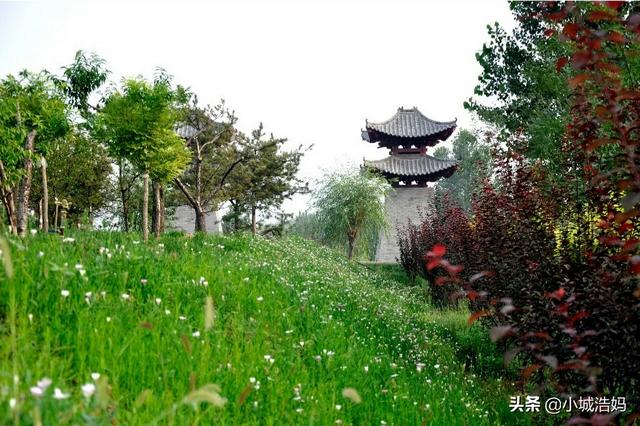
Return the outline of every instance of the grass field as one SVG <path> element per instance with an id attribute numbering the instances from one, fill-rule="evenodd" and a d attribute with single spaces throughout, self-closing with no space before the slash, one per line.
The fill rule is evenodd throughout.
<path id="1" fill-rule="evenodd" d="M 529 415 L 509 413 L 508 400 L 513 391 L 501 377 L 501 360 L 482 329 L 467 326 L 465 311 L 437 311 L 426 304 L 421 289 L 400 284 L 383 272 L 343 260 L 339 255 L 314 243 L 297 239 L 269 240 L 247 237 L 194 237 L 172 234 L 145 246 L 135 236 L 116 233 L 80 233 L 66 239 L 56 236 L 32 236 L 23 241 L 12 239 L 2 248 L 6 267 L 11 257 L 13 279 L 0 271 L 1 352 L 0 357 L 0 422 L 23 424 L 252 424 L 461 425 L 530 423 Z"/>

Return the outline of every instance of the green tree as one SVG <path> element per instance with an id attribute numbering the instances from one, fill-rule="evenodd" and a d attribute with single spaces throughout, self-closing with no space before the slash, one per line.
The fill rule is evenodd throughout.
<path id="1" fill-rule="evenodd" d="M 48 146 L 48 186 L 52 196 L 59 200 L 65 199 L 71 203 L 69 211 L 69 221 L 79 223 L 84 214 L 90 221 L 101 210 L 105 207 L 107 202 L 108 178 L 112 170 L 111 163 L 104 146 L 76 129 L 63 139 L 56 140 Z M 34 198 L 43 198 L 43 184 L 36 182 L 34 186 Z"/>
<path id="2" fill-rule="evenodd" d="M 199 107 L 197 101 L 197 97 L 193 97 L 190 103 L 183 112 L 183 117 L 178 127 L 178 133 L 184 138 L 186 146 L 192 153 L 192 161 L 183 175 L 175 178 L 174 182 L 195 212 L 195 224 L 194 228 L 196 232 L 206 232 L 206 213 L 217 210 L 224 199 L 224 185 L 231 172 L 245 159 L 241 154 L 238 148 L 238 135 L 234 127 L 236 120 L 234 113 L 227 108 L 223 100 L 214 107 Z"/>
<path id="3" fill-rule="evenodd" d="M 523 134 L 527 140 L 526 153 L 528 158 L 542 161 L 550 172 L 550 176 L 558 176 L 559 182 L 566 171 L 561 145 L 569 114 L 569 89 L 566 84 L 566 74 L 556 72 L 556 59 L 567 53 L 567 46 L 557 38 L 550 38 L 545 35 L 546 26 L 538 20 L 530 19 L 540 10 L 537 2 L 510 2 L 510 8 L 518 24 L 510 34 L 498 23 L 487 27 L 490 40 L 475 57 L 482 67 L 482 72 L 478 78 L 479 82 L 474 91 L 474 97 L 465 102 L 466 108 L 477 113 L 480 119 L 496 128 L 500 139 L 504 142 L 517 134 Z"/>
<path id="4" fill-rule="evenodd" d="M 45 157 L 48 143 L 66 135 L 70 126 L 67 115 L 67 107 L 54 78 L 46 71 L 36 74 L 24 71 L 16 77 L 10 75 L 0 82 L 0 138 L 3 142 L 0 146 L 0 192 L 12 232 L 25 236 L 28 226 L 28 217 L 34 162 Z M 46 161 L 39 160 L 44 172 L 46 168 Z M 44 187 L 46 188 L 46 172 L 43 176 Z"/>
<path id="5" fill-rule="evenodd" d="M 446 194 L 459 206 L 470 213 L 473 196 L 480 187 L 483 181 L 491 177 L 491 156 L 490 147 L 480 142 L 474 133 L 462 128 L 457 134 L 453 141 L 451 153 L 446 147 L 440 147 L 434 151 L 434 157 L 442 159 L 455 159 L 458 163 L 458 169 L 451 177 L 439 180 L 435 186 L 436 196 L 440 197 Z"/>
<path id="6" fill-rule="evenodd" d="M 229 180 L 230 184 L 227 193 L 232 204 L 237 211 L 246 211 L 250 212 L 252 234 L 257 234 L 257 215 L 259 211 L 266 213 L 271 209 L 280 207 L 284 201 L 297 193 L 308 192 L 308 185 L 296 177 L 301 160 L 306 150 L 302 146 L 290 151 L 282 151 L 282 146 L 288 140 L 283 138 L 276 138 L 272 135 L 265 139 L 262 122 L 259 127 L 252 132 L 251 137 L 244 138 L 241 148 L 242 160 L 231 175 Z"/>
<path id="7" fill-rule="evenodd" d="M 347 243 L 347 257 L 352 259 L 357 242 L 359 238 L 368 240 L 373 235 L 378 235 L 379 232 L 387 229 L 388 225 L 385 212 L 385 198 L 391 189 L 390 184 L 382 177 L 363 171 L 348 171 L 350 172 L 328 174 L 322 179 L 317 190 L 313 194 L 320 237 L 325 243 L 342 246 Z"/>
<path id="8" fill-rule="evenodd" d="M 106 142 L 114 157 L 128 159 L 143 175 L 142 229 L 144 242 L 148 241 L 149 177 L 165 182 L 176 177 L 181 173 L 189 160 L 189 153 L 180 137 L 175 133 L 174 128 L 179 117 L 177 106 L 183 101 L 184 91 L 180 88 L 174 89 L 171 85 L 171 78 L 161 71 L 152 84 L 140 78 L 124 80 L 122 89 L 113 93 L 109 96 L 99 114 L 95 128 L 97 137 Z"/>

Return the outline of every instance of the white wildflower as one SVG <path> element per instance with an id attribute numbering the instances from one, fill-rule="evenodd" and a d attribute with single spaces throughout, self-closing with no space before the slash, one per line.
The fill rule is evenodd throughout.
<path id="1" fill-rule="evenodd" d="M 62 297 L 66 297 L 65 298 L 69 296 L 70 294 L 70 292 L 68 290 L 64 289 L 60 291 L 62 292 L 61 293 Z"/>
<path id="2" fill-rule="evenodd" d="M 130 295 L 126 293 L 123 293 L 121 296 L 121 298 L 125 300 L 129 300 L 130 299 Z"/>
<path id="3" fill-rule="evenodd" d="M 30 388 L 30 391 L 33 396 L 38 397 L 38 398 L 43 396 L 44 392 L 44 390 L 37 386 L 34 386 Z"/>
<path id="4" fill-rule="evenodd" d="M 53 395 L 54 399 L 59 400 L 63 400 L 69 398 L 70 394 L 68 393 L 64 393 L 58 388 L 54 388 L 54 393 Z"/>
<path id="5" fill-rule="evenodd" d="M 162 301 L 161 298 L 155 298 L 155 303 L 158 305 L 160 305 Z"/>
<path id="6" fill-rule="evenodd" d="M 91 383 L 88 383 L 81 386 L 81 390 L 83 395 L 87 398 L 91 397 L 95 392 L 96 388 L 95 384 Z"/>
<path id="7" fill-rule="evenodd" d="M 44 391 L 52 384 L 52 380 L 46 376 L 39 381 L 37 383 L 37 387 L 38 387 Z"/>
<path id="8" fill-rule="evenodd" d="M 91 374 L 91 378 L 95 381 L 96 381 L 101 377 L 100 373 L 94 372 L 92 373 Z"/>

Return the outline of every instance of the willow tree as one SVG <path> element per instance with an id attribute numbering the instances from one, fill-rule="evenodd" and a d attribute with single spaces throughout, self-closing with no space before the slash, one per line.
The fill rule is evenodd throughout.
<path id="1" fill-rule="evenodd" d="M 323 241 L 332 245 L 347 246 L 347 254 L 349 259 L 353 258 L 354 250 L 359 239 L 368 239 L 389 228 L 385 212 L 385 198 L 391 190 L 390 184 L 383 178 L 365 171 L 348 171 L 328 174 L 320 181 L 320 185 L 313 195 L 319 234 Z"/>
<path id="2" fill-rule="evenodd" d="M 161 71 L 152 84 L 141 78 L 125 80 L 121 89 L 111 94 L 107 99 L 97 118 L 95 127 L 96 135 L 107 143 L 110 151 L 116 157 L 126 159 L 143 174 L 142 226 L 144 242 L 148 241 L 149 180 L 151 175 L 154 179 L 167 181 L 176 177 L 183 171 L 190 157 L 181 139 L 174 131 L 179 115 L 176 106 L 185 98 L 182 88 L 173 89 L 169 76 Z"/>

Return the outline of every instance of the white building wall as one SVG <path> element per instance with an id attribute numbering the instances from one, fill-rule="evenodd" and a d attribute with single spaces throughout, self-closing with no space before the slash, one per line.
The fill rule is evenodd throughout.
<path id="1" fill-rule="evenodd" d="M 191 206 L 186 205 L 176 207 L 174 214 L 171 217 L 167 218 L 166 226 L 168 230 L 187 232 L 191 233 L 195 232 L 195 211 Z M 206 215 L 205 221 L 206 221 L 207 234 L 222 234 L 222 225 L 221 220 L 218 219 L 218 212 L 211 212 Z"/>
<path id="2" fill-rule="evenodd" d="M 426 212 L 433 206 L 434 194 L 433 188 L 429 187 L 398 187 L 393 189 L 390 195 L 386 198 L 385 203 L 386 214 L 390 229 L 386 234 L 382 233 L 380 237 L 376 251 L 376 262 L 383 263 L 399 263 L 400 253 L 397 238 L 397 229 L 398 225 L 405 226 L 410 219 L 413 223 L 420 223 L 420 211 Z"/>

